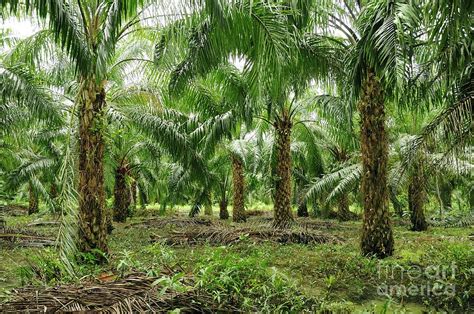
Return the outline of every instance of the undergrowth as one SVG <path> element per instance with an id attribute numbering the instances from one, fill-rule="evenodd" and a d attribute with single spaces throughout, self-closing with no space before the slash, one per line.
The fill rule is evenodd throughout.
<path id="1" fill-rule="evenodd" d="M 71 276 L 63 267 L 54 248 L 42 249 L 18 248 L 9 252 L 0 252 L 2 256 L 14 260 L 20 265 L 4 269 L 16 269 L 17 284 L 30 284 L 46 286 L 99 280 L 103 277 L 117 279 L 138 272 L 157 278 L 159 285 L 168 291 L 197 290 L 213 297 L 216 303 L 232 305 L 245 311 L 280 312 L 300 312 L 304 310 L 345 312 L 381 311 L 417 307 L 444 311 L 469 312 L 473 307 L 474 254 L 471 242 L 467 236 L 473 231 L 457 228 L 431 228 L 428 232 L 420 233 L 412 232 L 403 227 L 396 227 L 397 249 L 394 256 L 383 260 L 374 259 L 361 256 L 357 245 L 359 225 L 353 222 L 342 224 L 343 228 L 323 230 L 346 240 L 336 244 L 301 245 L 297 244 L 285 245 L 270 242 L 256 243 L 245 237 L 236 245 L 221 247 L 202 245 L 191 247 L 171 247 L 161 242 L 150 243 L 150 235 L 156 234 L 166 237 L 168 229 L 125 228 L 121 225 L 113 232 L 108 265 L 96 265 L 95 254 L 86 254 L 78 257 L 83 261 L 75 268 L 75 275 Z M 456 291 L 436 295 L 401 293 L 395 288 L 402 286 L 428 286 L 445 291 L 446 287 L 454 286 Z M 435 276 L 424 271 L 437 266 L 446 271 Z M 385 285 L 389 288 L 384 291 L 379 290 Z M 181 280 L 182 275 L 192 280 Z M 388 269 L 389 275 L 383 273 Z"/>
<path id="2" fill-rule="evenodd" d="M 220 247 L 211 252 L 198 263 L 195 270 L 197 287 L 212 294 L 218 303 L 229 302 L 240 307 L 244 311 L 259 311 L 268 312 L 272 311 L 285 312 L 298 312 L 310 308 L 315 304 L 314 300 L 303 296 L 298 290 L 296 285 L 274 267 L 270 267 L 262 254 L 258 251 L 250 256 L 244 257 L 234 252 L 227 253 L 225 247 Z"/>

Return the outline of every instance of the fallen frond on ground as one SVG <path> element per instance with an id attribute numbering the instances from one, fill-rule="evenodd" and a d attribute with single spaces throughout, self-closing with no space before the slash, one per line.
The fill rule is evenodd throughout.
<path id="1" fill-rule="evenodd" d="M 20 216 L 24 215 L 28 213 L 28 207 L 21 205 L 16 205 L 12 204 L 14 205 L 0 205 L 0 217 L 3 213 L 3 215 L 14 216 Z"/>
<path id="2" fill-rule="evenodd" d="M 342 241 L 339 238 L 319 232 L 300 228 L 284 229 L 275 229 L 267 227 L 243 227 L 239 228 L 220 226 L 212 226 L 214 227 L 199 228 L 201 227 L 192 228 L 182 231 L 172 231 L 163 241 L 169 245 L 190 245 L 206 243 L 214 245 L 227 245 L 239 242 L 248 238 L 256 242 L 270 241 L 280 243 L 318 244 L 325 243 L 337 243 Z M 160 241 L 164 239 L 159 236 L 152 236 L 152 241 Z"/>
<path id="3" fill-rule="evenodd" d="M 19 229 L 7 227 L 0 229 L 0 248 L 5 247 L 19 246 L 32 247 L 42 247 L 51 246 L 55 244 L 54 239 L 37 233 L 29 230 Z"/>
<path id="4" fill-rule="evenodd" d="M 466 228 L 474 226 L 474 213 L 468 213 L 468 214 L 455 217 L 448 217 L 444 219 L 441 220 L 437 219 L 439 220 L 432 219 L 428 220 L 428 224 L 435 227 L 454 228 Z"/>
<path id="5" fill-rule="evenodd" d="M 338 222 L 334 221 L 327 220 L 315 219 L 305 217 L 301 217 L 296 219 L 297 224 L 304 228 L 319 230 L 340 229 L 345 228 L 343 227 L 345 226 Z"/>
<path id="6" fill-rule="evenodd" d="M 30 223 L 26 226 L 31 227 L 48 226 L 57 226 L 61 223 L 58 221 L 34 221 Z"/>
<path id="7" fill-rule="evenodd" d="M 330 220 L 317 219 L 305 217 L 299 217 L 295 219 L 295 225 L 303 229 L 322 230 L 338 230 L 350 227 L 350 226 L 342 224 L 338 221 Z M 273 219 L 272 217 L 258 216 L 253 216 L 247 220 L 247 226 L 251 225 L 252 227 L 261 226 L 269 227 L 272 225 Z"/>
<path id="8" fill-rule="evenodd" d="M 237 310 L 227 305 L 223 309 L 210 294 L 203 293 L 191 286 L 183 286 L 179 291 L 166 286 L 167 282 L 166 277 L 160 278 L 154 278 L 139 274 L 134 274 L 124 279 L 116 281 L 103 283 L 84 283 L 80 285 L 67 285 L 50 288 L 30 286 L 12 291 L 13 298 L 2 306 L 2 310 L 6 312 L 50 313 L 57 312 L 82 312 L 121 313 L 144 312 L 166 312 L 178 309 L 185 312 L 201 312 L 232 311 Z"/>
<path id="9" fill-rule="evenodd" d="M 263 216 L 270 217 L 272 216 L 272 212 L 268 211 L 260 210 L 247 210 L 245 213 L 247 217 L 259 216 Z"/>
<path id="10" fill-rule="evenodd" d="M 199 217 L 190 218 L 186 217 L 156 217 L 154 218 L 148 219 L 128 225 L 127 228 L 134 226 L 141 226 L 147 228 L 161 228 L 169 225 L 175 227 L 201 226 L 210 226 L 216 224 L 210 219 Z"/>

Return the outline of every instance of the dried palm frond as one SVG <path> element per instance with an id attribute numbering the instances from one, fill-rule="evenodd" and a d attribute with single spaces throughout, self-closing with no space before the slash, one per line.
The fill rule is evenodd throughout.
<path id="1" fill-rule="evenodd" d="M 194 245 L 207 243 L 213 245 L 228 245 L 236 243 L 248 238 L 249 239 L 256 242 L 270 241 L 280 243 L 320 244 L 323 243 L 337 243 L 341 240 L 334 236 L 314 231 L 296 227 L 292 229 L 275 229 L 263 226 L 255 227 L 250 226 L 238 228 L 217 226 L 201 228 L 199 227 L 193 228 L 189 228 L 183 231 L 174 231 L 165 239 L 165 243 L 169 245 Z M 163 238 L 156 236 L 152 236 L 152 241 L 161 241 Z"/>

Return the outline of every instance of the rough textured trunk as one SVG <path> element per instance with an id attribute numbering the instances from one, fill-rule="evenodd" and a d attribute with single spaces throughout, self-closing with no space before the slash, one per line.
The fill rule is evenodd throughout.
<path id="1" fill-rule="evenodd" d="M 129 170 L 127 164 L 120 166 L 116 169 L 114 191 L 114 221 L 120 222 L 124 222 L 129 215 L 130 208 L 131 202 L 131 193 L 126 181 Z"/>
<path id="2" fill-rule="evenodd" d="M 319 202 L 317 200 L 313 200 L 311 207 L 311 211 L 310 215 L 313 217 L 321 217 L 321 208 Z"/>
<path id="3" fill-rule="evenodd" d="M 361 154 L 363 167 L 361 185 L 361 191 L 363 196 L 364 212 L 363 225 L 361 241 L 361 247 L 363 255 L 374 255 L 379 258 L 383 258 L 393 254 L 394 244 L 392 229 L 389 216 L 388 205 L 387 170 L 388 146 L 385 128 L 384 95 L 379 82 L 372 71 L 369 71 L 363 87 L 363 94 L 359 103 L 359 109 L 361 120 Z"/>
<path id="4" fill-rule="evenodd" d="M 276 172 L 275 193 L 274 216 L 273 226 L 276 228 L 286 228 L 293 223 L 294 219 L 291 210 L 291 157 L 290 144 L 292 123 L 286 110 L 282 115 L 281 119 L 275 122 L 276 140 Z"/>
<path id="5" fill-rule="evenodd" d="M 390 200 L 392 203 L 394 210 L 398 217 L 402 218 L 403 216 L 403 206 L 398 199 L 394 192 L 390 192 L 389 195 Z"/>
<path id="6" fill-rule="evenodd" d="M 105 92 L 103 86 L 98 86 L 93 78 L 89 79 L 83 80 L 79 97 L 80 101 L 79 120 L 79 222 L 79 247 L 82 252 L 90 252 L 97 249 L 105 253 L 108 251 L 107 242 L 104 178 L 104 144 L 103 133 L 105 126 L 104 120 L 105 102 Z"/>
<path id="7" fill-rule="evenodd" d="M 351 220 L 354 215 L 349 211 L 349 202 L 348 195 L 346 194 L 342 194 L 340 198 L 338 204 L 338 209 L 337 216 L 340 221 L 346 221 Z"/>
<path id="8" fill-rule="evenodd" d="M 114 209 L 115 208 L 107 207 L 105 208 L 106 216 L 106 224 L 107 234 L 111 234 L 114 229 L 113 223 Z"/>
<path id="9" fill-rule="evenodd" d="M 298 205 L 297 210 L 297 216 L 300 217 L 308 217 L 309 215 L 308 209 L 307 206 L 307 202 L 305 199 L 304 190 L 300 188 L 299 194 L 297 202 Z"/>
<path id="10" fill-rule="evenodd" d="M 135 210 L 137 206 L 138 198 L 138 193 L 137 184 L 136 180 L 133 180 L 131 184 L 131 192 L 132 204 L 132 208 Z"/>
<path id="11" fill-rule="evenodd" d="M 189 213 L 189 217 L 192 218 L 198 215 L 200 211 L 201 207 L 201 204 L 198 202 L 196 202 L 191 208 Z"/>
<path id="12" fill-rule="evenodd" d="M 294 191 L 299 191 L 294 195 L 298 194 L 295 201 L 297 205 L 297 216 L 300 217 L 308 217 L 309 215 L 307 204 L 307 202 L 305 198 L 305 193 L 304 184 L 305 183 L 300 180 L 298 180 Z M 304 169 L 299 168 L 301 169 L 298 169 L 298 172 L 303 174 L 304 176 Z"/>
<path id="13" fill-rule="evenodd" d="M 219 214 L 219 218 L 225 220 L 227 220 L 229 217 L 229 213 L 227 209 L 228 202 L 226 198 L 223 198 L 219 203 L 219 210 L 220 208 Z"/>
<path id="14" fill-rule="evenodd" d="M 232 156 L 232 169 L 233 191 L 233 210 L 232 214 L 234 222 L 246 222 L 246 215 L 244 205 L 244 185 L 245 185 L 242 160 L 236 156 Z"/>
<path id="15" fill-rule="evenodd" d="M 424 211 L 424 203 L 426 199 L 426 193 L 423 179 L 422 168 L 423 167 L 419 166 L 415 169 L 415 173 L 410 176 L 410 180 L 408 190 L 408 197 L 410 216 L 412 225 L 411 230 L 416 231 L 423 231 L 427 230 L 428 226 L 425 218 Z"/>
<path id="16" fill-rule="evenodd" d="M 140 203 L 140 208 L 143 210 L 145 210 L 148 203 L 148 196 L 145 190 L 139 187 L 138 188 L 138 195 Z"/>
<path id="17" fill-rule="evenodd" d="M 452 208 L 452 197 L 453 185 L 451 181 L 446 181 L 441 184 L 440 191 L 440 195 L 443 206 L 444 211 L 450 211 Z"/>
<path id="18" fill-rule="evenodd" d="M 206 197 L 205 207 L 204 210 L 204 214 L 208 216 L 212 216 L 212 197 L 210 192 L 207 192 Z"/>
<path id="19" fill-rule="evenodd" d="M 58 195 L 56 185 L 53 183 L 51 183 L 50 187 L 50 191 L 49 193 L 50 197 L 52 200 L 56 199 Z"/>
<path id="20" fill-rule="evenodd" d="M 29 186 L 29 198 L 28 215 L 30 215 L 36 213 L 39 211 L 38 202 L 38 198 L 36 194 L 31 186 Z"/>
<path id="21" fill-rule="evenodd" d="M 58 193 L 56 185 L 55 185 L 53 181 L 50 186 L 50 190 L 49 194 L 54 206 L 53 209 L 54 213 L 59 213 L 60 211 L 57 204 L 56 199 L 58 197 Z"/>
<path id="22" fill-rule="evenodd" d="M 309 215 L 307 206 L 307 202 L 303 201 L 298 203 L 297 214 L 298 217 L 308 217 Z"/>

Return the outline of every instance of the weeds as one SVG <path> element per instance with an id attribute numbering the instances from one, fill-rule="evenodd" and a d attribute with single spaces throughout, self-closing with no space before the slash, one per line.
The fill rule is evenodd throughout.
<path id="1" fill-rule="evenodd" d="M 269 267 L 263 258 L 258 254 L 244 258 L 235 253 L 226 253 L 226 248 L 218 248 L 209 254 L 210 255 L 199 262 L 196 268 L 196 274 L 197 278 L 196 285 L 199 288 L 212 294 L 218 303 L 228 302 L 234 305 L 238 305 L 245 311 L 260 311 L 264 312 L 271 311 L 300 311 L 304 308 L 308 308 L 311 300 L 302 296 L 297 290 L 294 284 L 290 281 L 274 267 Z"/>

